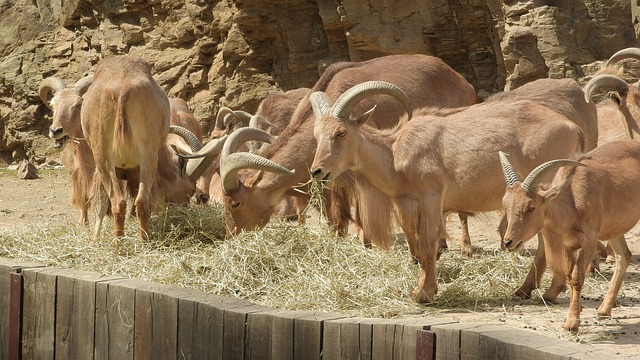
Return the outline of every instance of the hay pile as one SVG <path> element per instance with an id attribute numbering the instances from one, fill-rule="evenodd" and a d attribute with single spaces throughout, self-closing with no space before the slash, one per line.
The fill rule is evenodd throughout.
<path id="1" fill-rule="evenodd" d="M 241 298 L 278 309 L 332 311 L 351 315 L 384 318 L 420 313 L 431 315 L 444 309 L 463 308 L 474 312 L 524 303 L 511 297 L 525 276 L 532 258 L 499 251 L 476 255 L 471 259 L 461 257 L 457 251 L 446 251 L 438 262 L 439 294 L 434 304 L 427 306 L 416 304 L 410 294 L 417 281 L 419 269 L 410 256 L 406 244 L 400 241 L 389 251 L 364 248 L 357 238 L 337 238 L 322 224 L 300 225 L 284 221 L 271 221 L 267 227 L 259 231 L 243 233 L 233 240 L 224 241 L 223 210 L 218 206 L 191 205 L 187 207 L 173 206 L 152 217 L 153 241 L 142 243 L 137 236 L 137 222 L 133 219 L 127 218 L 127 236 L 119 240 L 117 250 L 113 246 L 110 221 L 105 221 L 102 239 L 97 243 L 89 242 L 89 228 L 73 224 L 50 225 L 17 232 L 0 232 L 0 256 L 35 262 L 54 267 L 71 268 L 194 288 L 210 293 Z M 531 301 L 539 303 L 538 294 Z"/>

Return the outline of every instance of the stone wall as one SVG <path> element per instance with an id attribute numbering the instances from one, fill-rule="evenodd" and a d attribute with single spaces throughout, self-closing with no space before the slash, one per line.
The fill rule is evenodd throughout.
<path id="1" fill-rule="evenodd" d="M 333 62 L 348 60 L 357 61 L 394 53 L 424 53 L 439 56 L 473 83 L 481 97 L 500 90 L 511 89 L 540 77 L 569 77 L 580 79 L 593 73 L 602 60 L 624 47 L 637 46 L 637 3 L 620 0 L 514 1 L 486 0 L 436 0 L 432 1 L 400 0 L 224 0 L 0 0 L 0 159 L 0 163 L 9 164 L 26 158 L 39 163 L 57 156 L 46 136 L 51 112 L 38 99 L 37 88 L 43 77 L 55 75 L 70 83 L 91 72 L 99 59 L 110 54 L 128 53 L 143 57 L 153 65 L 154 76 L 169 95 L 186 99 L 207 131 L 220 105 L 254 111 L 262 98 L 271 90 L 311 86 L 325 67 Z"/>

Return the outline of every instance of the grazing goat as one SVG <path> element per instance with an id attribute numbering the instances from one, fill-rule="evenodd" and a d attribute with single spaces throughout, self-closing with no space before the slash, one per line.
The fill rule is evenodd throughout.
<path id="1" fill-rule="evenodd" d="M 280 134 L 288 124 L 296 107 L 304 97 L 310 93 L 310 88 L 299 88 L 285 92 L 281 91 L 275 91 L 268 94 L 260 103 L 254 115 L 240 111 L 234 111 L 228 108 L 223 108 L 218 112 L 215 129 L 211 133 L 210 138 L 214 139 L 226 134 L 230 133 L 224 125 L 224 117 L 231 117 L 247 126 L 259 128 L 269 132 L 271 135 L 276 136 Z M 207 189 L 206 194 L 206 202 L 204 198 L 199 202 L 206 203 L 210 198 L 222 205 L 224 196 L 218 172 L 218 162 L 214 161 L 212 165 L 208 167 L 203 176 L 202 187 Z M 254 153 L 258 152 L 263 148 L 258 142 L 254 142 L 253 146 L 249 150 Z M 287 211 L 287 205 L 279 213 Z"/>
<path id="2" fill-rule="evenodd" d="M 50 77 L 43 80 L 39 87 L 40 98 L 46 106 L 53 110 L 52 124 L 49 129 L 49 135 L 54 141 L 54 148 L 62 150 L 61 159 L 63 164 L 70 174 L 72 183 L 71 202 L 72 206 L 81 209 L 79 223 L 88 224 L 89 195 L 90 191 L 89 186 L 94 169 L 93 157 L 84 137 L 80 122 L 80 111 L 82 104 L 82 97 L 92 83 L 92 76 L 86 76 L 68 88 L 62 80 L 56 77 Z M 49 94 L 54 94 L 50 101 Z M 70 140 L 72 144 L 66 146 Z"/>
<path id="3" fill-rule="evenodd" d="M 242 165 L 237 161 L 227 161 L 221 157 L 221 174 L 225 197 L 224 204 L 227 211 L 225 218 L 228 234 L 235 234 L 244 229 L 253 229 L 264 226 L 268 222 L 280 200 L 286 196 L 305 196 L 293 188 L 310 180 L 308 169 L 313 159 L 316 143 L 313 133 L 313 112 L 307 95 L 298 105 L 289 124 L 272 144 L 260 152 L 260 158 L 279 164 L 288 169 L 295 170 L 295 174 L 274 173 L 269 170 L 242 170 L 252 168 L 257 161 L 255 157 Z M 472 85 L 440 59 L 425 55 L 391 55 L 360 62 L 337 63 L 328 67 L 314 86 L 312 90 L 325 92 L 329 98 L 334 99 L 354 85 L 369 80 L 385 80 L 399 84 L 409 98 L 402 104 L 386 96 L 369 97 L 352 110 L 357 117 L 374 104 L 378 103 L 378 112 L 371 117 L 371 124 L 380 128 L 394 127 L 409 106 L 436 106 L 444 108 L 466 106 L 475 103 L 476 95 Z M 371 243 L 384 247 L 388 246 L 378 234 L 386 232 L 376 227 L 389 222 L 379 220 L 378 216 L 391 218 L 390 204 L 380 195 L 381 203 L 358 203 L 365 234 L 365 243 Z M 349 182 L 339 178 L 331 188 L 337 200 L 326 201 L 330 223 L 339 233 L 344 234 L 352 217 L 348 199 L 353 199 L 352 189 L 344 185 Z M 373 196 L 362 197 L 358 199 L 372 199 Z"/>
<path id="4" fill-rule="evenodd" d="M 85 95 L 81 110 L 81 119 L 82 129 L 94 157 L 95 169 L 94 181 L 99 203 L 92 236 L 94 240 L 98 238 L 104 217 L 110 205 L 114 218 L 114 232 L 116 236 L 123 236 L 126 211 L 125 191 L 122 187 L 120 180 L 126 180 L 129 192 L 135 194 L 134 206 L 139 225 L 141 238 L 148 239 L 152 194 L 159 192 L 170 199 L 181 202 L 187 201 L 196 189 L 189 178 L 182 175 L 182 170 L 176 171 L 171 160 L 172 154 L 164 143 L 170 130 L 170 119 L 171 113 L 169 100 L 152 77 L 148 63 L 142 59 L 125 55 L 104 58 L 96 67 L 92 85 Z"/>
<path id="5" fill-rule="evenodd" d="M 330 181 L 349 169 L 355 171 L 357 187 L 374 187 L 390 199 L 408 241 L 411 252 L 421 266 L 419 282 L 413 293 L 418 302 L 432 302 L 437 291 L 435 274 L 438 243 L 444 232 L 444 212 L 484 212 L 500 209 L 505 187 L 500 175 L 500 162 L 493 156 L 500 148 L 512 152 L 519 169 L 529 169 L 560 154 L 567 156 L 584 148 L 584 134 L 578 126 L 553 110 L 529 100 L 487 102 L 463 108 L 441 111 L 425 108 L 414 111 L 416 116 L 395 132 L 378 130 L 365 125 L 378 109 L 372 105 L 368 111 L 354 117 L 351 111 L 356 103 L 366 98 L 371 87 L 386 86 L 401 91 L 391 84 L 381 84 L 368 82 L 357 86 L 344 93 L 334 104 L 323 92 L 314 92 L 311 97 L 315 118 L 314 134 L 318 145 L 310 173 L 317 179 Z"/>
<path id="6" fill-rule="evenodd" d="M 616 267 L 606 295 L 598 310 L 598 316 L 610 316 L 631 257 L 624 235 L 640 220 L 640 143 L 630 140 L 619 140 L 606 143 L 573 161 L 569 160 L 558 160 L 545 163 L 534 169 L 522 182 L 504 154 L 500 154 L 507 188 L 503 200 L 508 223 L 504 239 L 508 249 L 512 249 L 538 232 L 542 233 L 544 244 L 551 268 L 555 275 L 566 279 L 570 287 L 570 301 L 569 310 L 563 326 L 565 330 L 574 332 L 578 330 L 582 306 L 580 299 L 586 269 L 596 251 L 598 240 L 607 240 L 615 255 Z M 537 185 L 541 177 L 559 166 L 577 166 L 558 170 L 550 184 L 546 186 Z"/>

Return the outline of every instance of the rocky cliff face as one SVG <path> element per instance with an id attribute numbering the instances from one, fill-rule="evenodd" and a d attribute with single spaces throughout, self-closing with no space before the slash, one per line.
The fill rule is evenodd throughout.
<path id="1" fill-rule="evenodd" d="M 262 98 L 271 90 L 311 86 L 326 66 L 337 61 L 357 61 L 395 53 L 425 53 L 440 57 L 462 74 L 475 86 L 481 98 L 495 91 L 514 88 L 534 79 L 545 77 L 569 77 L 580 79 L 593 73 L 601 61 L 622 48 L 638 45 L 638 11 L 636 2 L 617 0 L 516 1 L 484 0 L 441 0 L 429 1 L 403 0 L 222 0 L 0 0 L 0 162 L 6 164 L 25 159 L 41 162 L 56 155 L 46 137 L 51 112 L 41 103 L 37 93 L 39 82 L 45 77 L 55 75 L 70 83 L 89 73 L 103 56 L 126 53 L 143 57 L 153 65 L 154 76 L 169 96 L 185 98 L 207 131 L 220 105 L 254 111 Z"/>

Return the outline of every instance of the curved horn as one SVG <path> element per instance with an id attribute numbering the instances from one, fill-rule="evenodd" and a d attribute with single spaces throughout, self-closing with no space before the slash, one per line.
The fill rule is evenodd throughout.
<path id="1" fill-rule="evenodd" d="M 311 103 L 315 118 L 318 119 L 322 117 L 327 110 L 327 109 L 331 108 L 332 104 L 325 92 L 317 91 L 311 94 L 309 98 L 310 103 Z"/>
<path id="2" fill-rule="evenodd" d="M 216 117 L 215 128 L 218 129 L 224 129 L 225 127 L 225 120 L 224 120 L 227 115 L 235 113 L 234 112 L 234 111 L 227 107 L 221 107 L 218 112 Z"/>
<path id="3" fill-rule="evenodd" d="M 506 185 L 509 187 L 513 186 L 517 182 L 521 182 L 521 181 L 510 162 L 508 161 L 507 154 L 499 150 L 499 156 L 502 168 L 503 173 L 505 178 Z"/>
<path id="4" fill-rule="evenodd" d="M 66 87 L 65 83 L 61 79 L 57 77 L 50 77 L 45 79 L 40 83 L 39 90 L 39 94 L 40 98 L 45 105 L 50 108 L 48 96 L 50 92 L 55 92 L 62 89 Z"/>
<path id="5" fill-rule="evenodd" d="M 268 143 L 272 143 L 275 138 L 270 134 L 260 129 L 256 128 L 248 127 L 244 127 L 246 128 L 241 128 L 233 132 L 229 137 L 228 141 L 226 141 L 222 150 L 221 158 L 225 158 L 231 154 L 236 152 L 241 145 L 248 141 L 259 141 Z"/>
<path id="6" fill-rule="evenodd" d="M 252 116 L 249 123 L 249 127 L 254 128 L 261 128 L 258 126 L 262 125 L 268 128 L 272 128 L 275 126 L 269 122 L 265 117 L 256 114 Z M 250 148 L 250 152 L 254 153 L 258 153 L 261 149 L 267 145 L 259 143 L 265 141 L 261 140 L 259 141 L 252 141 Z M 274 141 L 268 142 L 270 143 Z"/>
<path id="7" fill-rule="evenodd" d="M 223 123 L 225 127 L 227 127 L 232 123 L 239 120 L 243 125 L 241 126 L 248 126 L 251 118 L 253 115 L 245 111 L 239 110 L 235 110 L 237 111 L 232 111 L 231 113 L 226 115 L 223 119 Z"/>
<path id="8" fill-rule="evenodd" d="M 614 75 L 606 74 L 602 74 L 594 77 L 584 86 L 584 97 L 586 102 L 588 103 L 596 90 L 603 88 L 617 91 L 621 95 L 625 97 L 628 91 L 628 84 L 622 79 Z"/>
<path id="9" fill-rule="evenodd" d="M 525 192 L 531 192 L 540 181 L 543 175 L 549 171 L 554 170 L 560 167 L 567 166 L 587 166 L 579 162 L 566 159 L 559 159 L 546 162 L 538 166 L 532 170 L 522 183 L 522 187 Z"/>
<path id="10" fill-rule="evenodd" d="M 264 125 L 268 127 L 273 127 L 273 123 L 272 125 L 265 117 L 256 114 L 252 116 L 249 122 L 249 127 L 254 128 L 259 128 L 260 125 Z"/>
<path id="11" fill-rule="evenodd" d="M 198 153 L 190 156 L 178 155 L 184 158 L 193 159 L 188 161 L 186 167 L 186 173 L 190 178 L 195 180 L 201 176 L 204 172 L 218 157 L 218 156 L 222 150 L 223 145 L 227 139 L 227 134 L 219 138 L 209 141 Z"/>
<path id="12" fill-rule="evenodd" d="M 188 129 L 184 127 L 175 125 L 170 125 L 169 132 L 170 133 L 178 135 L 185 139 L 185 141 L 190 145 L 191 151 L 195 153 L 202 149 L 202 144 L 195 134 Z"/>
<path id="13" fill-rule="evenodd" d="M 93 75 L 87 75 L 81 79 L 76 82 L 73 87 L 82 95 L 83 94 L 87 91 L 93 80 Z"/>
<path id="14" fill-rule="evenodd" d="M 640 60 L 640 48 L 626 48 L 615 53 L 602 65 L 605 66 L 613 65 L 622 60 L 630 58 Z"/>
<path id="15" fill-rule="evenodd" d="M 370 96 L 378 94 L 384 94 L 392 96 L 401 102 L 407 112 L 410 120 L 412 113 L 412 105 L 406 93 L 396 86 L 388 82 L 380 81 L 368 81 L 355 86 L 346 91 L 338 98 L 333 106 L 331 114 L 337 117 L 344 117 L 349 115 L 357 104 L 362 100 Z"/>
<path id="16" fill-rule="evenodd" d="M 260 156 L 246 152 L 237 152 L 221 158 L 220 173 L 223 189 L 226 192 L 235 189 L 239 187 L 239 181 L 237 175 L 240 170 L 245 169 L 251 169 L 262 170 L 280 174 L 294 174 L 296 169 L 290 170 L 272 161 Z"/>

